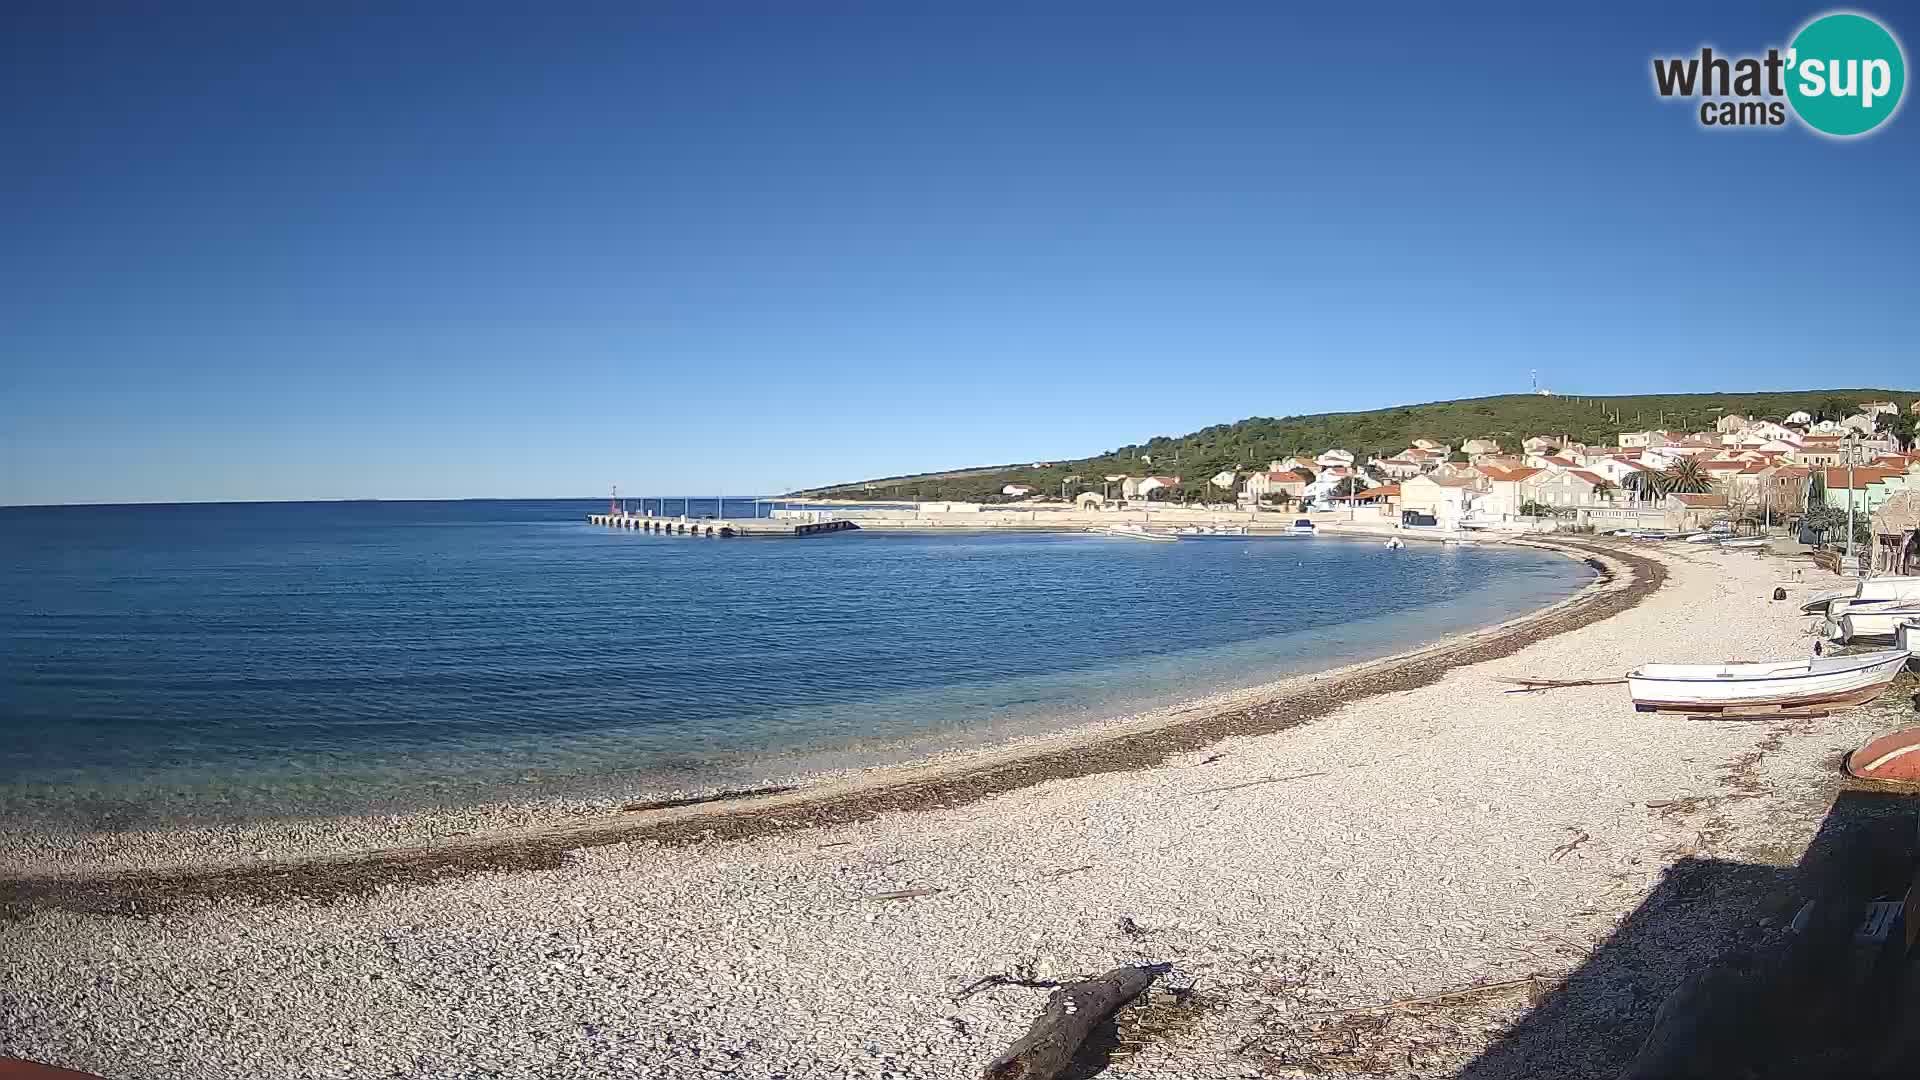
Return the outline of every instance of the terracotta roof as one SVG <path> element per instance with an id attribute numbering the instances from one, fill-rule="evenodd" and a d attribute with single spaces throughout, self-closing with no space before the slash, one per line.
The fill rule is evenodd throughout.
<path id="1" fill-rule="evenodd" d="M 1572 475 L 1580 478 L 1591 485 L 1606 484 L 1612 483 L 1602 476 L 1589 471 L 1576 469 L 1572 471 Z"/>
<path id="2" fill-rule="evenodd" d="M 1699 508 L 1724 508 L 1727 504 L 1726 498 L 1722 495 L 1709 493 L 1674 493 L 1668 497 L 1679 500 L 1684 506 Z"/>
<path id="3" fill-rule="evenodd" d="M 1521 467 L 1510 469 L 1500 469 L 1490 466 L 1482 466 L 1483 471 L 1493 480 L 1507 482 L 1525 480 L 1543 471 L 1539 468 L 1529 467 Z"/>
<path id="4" fill-rule="evenodd" d="M 1435 473 L 1414 479 L 1430 482 L 1445 487 L 1464 487 L 1471 486 L 1474 482 L 1474 478 Z"/>
<path id="5" fill-rule="evenodd" d="M 1901 475 L 1904 470 L 1881 468 L 1866 466 L 1856 466 L 1853 470 L 1853 488 L 1863 488 L 1875 481 L 1891 476 Z M 1841 467 L 1825 467 L 1824 472 L 1824 484 L 1829 489 L 1847 490 L 1849 486 L 1848 481 L 1848 469 Z"/>
<path id="6" fill-rule="evenodd" d="M 1574 468 L 1578 463 L 1571 459 L 1561 456 L 1549 456 L 1544 459 L 1551 465 L 1558 466 L 1562 468 Z"/>
<path id="7" fill-rule="evenodd" d="M 1295 472 L 1290 470 L 1283 471 L 1272 471 L 1265 474 L 1269 482 L 1292 483 L 1303 483 L 1307 482 Z"/>
<path id="8" fill-rule="evenodd" d="M 1348 496 L 1335 496 L 1335 498 L 1356 501 L 1366 499 L 1394 497 L 1399 496 L 1401 488 L 1397 485 L 1384 485 L 1377 487 L 1366 489 Z"/>

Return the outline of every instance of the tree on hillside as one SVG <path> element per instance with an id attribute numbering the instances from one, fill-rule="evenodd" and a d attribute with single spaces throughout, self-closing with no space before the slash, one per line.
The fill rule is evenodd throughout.
<path id="1" fill-rule="evenodd" d="M 1830 412 L 1838 419 L 1858 412 L 1858 402 L 1872 400 L 1912 401 L 1914 389 L 1850 388 L 1807 392 L 1623 396 L 1592 401 L 1514 394 L 1357 412 L 1253 417 L 1181 434 L 1133 441 L 1089 458 L 1057 460 L 1048 469 L 1018 464 L 874 478 L 868 482 L 904 495 L 913 491 L 928 499 L 965 498 L 993 492 L 1010 483 L 1025 483 L 1055 493 L 1065 475 L 1174 474 L 1205 477 L 1227 467 L 1255 468 L 1299 453 L 1310 459 L 1331 447 L 1394 452 L 1421 436 L 1457 446 L 1470 438 L 1497 437 L 1511 447 L 1518 439 L 1543 434 L 1596 444 L 1611 444 L 1619 431 L 1657 427 L 1692 427 L 1724 413 L 1776 417 L 1798 412 Z M 802 495 L 860 494 L 862 483 L 806 490 Z"/>
<path id="2" fill-rule="evenodd" d="M 1903 450 L 1911 450 L 1920 439 L 1920 419 L 1910 413 L 1903 413 L 1898 415 L 1888 429 Z"/>
<path id="3" fill-rule="evenodd" d="M 1840 397 L 1829 397 L 1822 402 L 1816 415 L 1821 419 L 1840 421 L 1857 411 L 1856 405 Z"/>
<path id="4" fill-rule="evenodd" d="M 1714 488 L 1713 481 L 1698 461 L 1691 457 L 1681 457 L 1663 473 L 1658 474 L 1658 489 L 1661 495 L 1685 493 L 1710 493 Z"/>

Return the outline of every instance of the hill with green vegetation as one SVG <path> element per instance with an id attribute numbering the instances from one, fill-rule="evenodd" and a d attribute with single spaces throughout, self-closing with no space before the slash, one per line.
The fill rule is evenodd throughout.
<path id="1" fill-rule="evenodd" d="M 994 500 L 1008 483 L 1029 485 L 1045 496 L 1100 489 L 1105 475 L 1179 475 L 1193 488 L 1221 470 L 1251 471 L 1294 454 L 1313 456 L 1331 447 L 1352 451 L 1362 463 L 1372 456 L 1390 456 L 1420 437 L 1458 446 L 1472 438 L 1495 438 L 1506 451 L 1517 451 L 1520 440 L 1535 435 L 1561 436 L 1591 445 L 1614 444 L 1619 432 L 1657 428 L 1685 431 L 1708 429 L 1727 412 L 1780 421 L 1797 410 L 1833 420 L 1857 412 L 1860 402 L 1890 400 L 1900 405 L 1904 417 L 1920 390 L 1835 389 L 1779 392 L 1617 396 L 1503 395 L 1356 412 L 1253 418 L 1210 427 L 1182 436 L 1161 436 L 1085 458 L 1014 465 L 973 467 L 943 472 L 889 477 L 797 492 L 814 497 Z"/>

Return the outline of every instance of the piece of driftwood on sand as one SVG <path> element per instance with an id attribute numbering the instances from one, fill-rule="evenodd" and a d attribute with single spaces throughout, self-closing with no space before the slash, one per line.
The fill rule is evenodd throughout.
<path id="1" fill-rule="evenodd" d="M 1098 977 L 1061 986 L 1051 994 L 1044 1010 L 1031 1024 L 1028 1031 L 985 1067 L 985 1080 L 1053 1080 L 1068 1068 L 1082 1044 L 1104 1020 L 1146 990 L 1154 976 L 1170 969 L 1168 965 L 1123 966 Z"/>
<path id="2" fill-rule="evenodd" d="M 1611 678 L 1581 679 L 1517 678 L 1505 678 L 1498 681 L 1513 684 L 1513 688 L 1504 693 L 1527 693 L 1555 689 L 1591 686 L 1623 684 L 1628 681 L 1625 677 Z"/>

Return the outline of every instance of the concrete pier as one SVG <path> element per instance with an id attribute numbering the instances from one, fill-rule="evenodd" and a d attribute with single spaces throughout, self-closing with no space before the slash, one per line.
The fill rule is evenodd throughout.
<path id="1" fill-rule="evenodd" d="M 856 530 L 860 526 L 845 519 L 805 520 L 786 518 L 724 519 L 655 516 L 631 513 L 597 513 L 588 515 L 589 524 L 655 533 L 712 538 L 800 538 Z"/>

